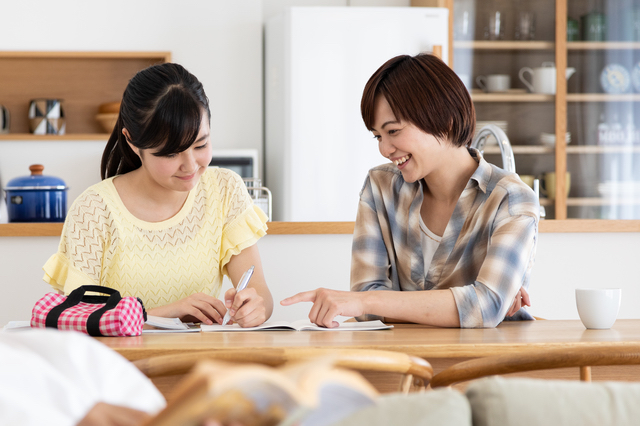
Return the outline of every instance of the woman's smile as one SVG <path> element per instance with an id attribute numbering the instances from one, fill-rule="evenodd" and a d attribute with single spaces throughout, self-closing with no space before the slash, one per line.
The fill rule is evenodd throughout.
<path id="1" fill-rule="evenodd" d="M 399 158 L 393 159 L 392 162 L 400 169 L 404 168 L 409 160 L 413 157 L 412 156 L 411 154 L 408 154 L 404 156 Z"/>
<path id="2" fill-rule="evenodd" d="M 186 181 L 188 181 L 192 179 L 196 176 L 196 172 L 193 173 L 189 175 L 183 176 L 175 176 L 179 179 Z"/>

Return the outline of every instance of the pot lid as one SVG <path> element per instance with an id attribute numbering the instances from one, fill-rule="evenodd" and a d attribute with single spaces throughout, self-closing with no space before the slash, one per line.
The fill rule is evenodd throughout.
<path id="1" fill-rule="evenodd" d="M 47 176 L 43 175 L 44 166 L 39 164 L 35 164 L 28 167 L 31 172 L 31 175 L 15 178 L 8 182 L 4 190 L 67 190 L 68 188 L 62 179 L 52 176 Z"/>

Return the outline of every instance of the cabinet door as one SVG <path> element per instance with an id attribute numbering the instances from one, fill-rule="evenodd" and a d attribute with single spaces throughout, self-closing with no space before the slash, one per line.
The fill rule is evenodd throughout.
<path id="1" fill-rule="evenodd" d="M 567 41 L 567 66 L 576 69 L 575 76 L 569 80 L 567 98 L 567 126 L 574 140 L 566 149 L 568 171 L 571 175 L 570 196 L 567 200 L 567 217 L 572 218 L 632 219 L 640 219 L 640 2 L 628 0 L 607 0 L 597 1 L 569 0 L 567 5 L 568 23 L 579 28 L 579 32 Z"/>
<path id="2" fill-rule="evenodd" d="M 453 28 L 454 44 L 453 67 L 470 91 L 476 108 L 478 132 L 485 124 L 494 124 L 503 129 L 509 139 L 515 158 L 516 171 L 524 181 L 533 187 L 536 180 L 540 183 L 540 201 L 548 218 L 556 218 L 556 177 L 556 72 L 555 62 L 556 49 L 555 0 L 522 1 L 502 0 L 456 0 L 453 4 Z M 503 167 L 501 151 L 495 139 L 489 136 L 483 153 L 486 160 Z"/>

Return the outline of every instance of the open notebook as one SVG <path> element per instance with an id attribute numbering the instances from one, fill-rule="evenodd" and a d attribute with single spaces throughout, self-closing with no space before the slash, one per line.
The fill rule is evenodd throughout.
<path id="1" fill-rule="evenodd" d="M 227 331 L 249 331 L 272 330 L 290 330 L 305 331 L 309 330 L 328 331 L 354 331 L 377 330 L 391 329 L 393 326 L 385 324 L 379 320 L 362 322 L 342 322 L 338 328 L 325 328 L 316 325 L 307 320 L 302 320 L 293 322 L 281 321 L 268 321 L 257 327 L 243 328 L 236 324 L 232 324 L 224 326 L 217 324 L 212 325 L 184 323 L 177 318 L 165 318 L 152 316 L 148 315 L 143 333 L 170 332 L 187 332 L 202 331 L 206 332 Z"/>
<path id="2" fill-rule="evenodd" d="M 201 330 L 205 332 L 230 331 L 248 331 L 271 330 L 324 331 L 356 331 L 375 330 L 392 329 L 393 325 L 387 325 L 378 320 L 374 321 L 356 322 L 346 322 L 340 323 L 339 327 L 333 328 L 327 328 L 318 326 L 307 320 L 294 321 L 296 322 L 278 321 L 268 321 L 259 326 L 253 327 L 243 328 L 236 324 L 223 326 L 218 324 L 210 325 L 201 324 Z"/>

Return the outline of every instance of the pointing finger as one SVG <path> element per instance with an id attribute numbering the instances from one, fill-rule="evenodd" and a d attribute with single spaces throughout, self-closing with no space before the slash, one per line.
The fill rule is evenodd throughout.
<path id="1" fill-rule="evenodd" d="M 281 305 L 286 306 L 301 302 L 314 302 L 316 297 L 316 290 L 302 292 L 288 298 L 284 299 L 280 302 Z"/>

